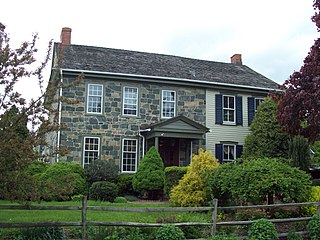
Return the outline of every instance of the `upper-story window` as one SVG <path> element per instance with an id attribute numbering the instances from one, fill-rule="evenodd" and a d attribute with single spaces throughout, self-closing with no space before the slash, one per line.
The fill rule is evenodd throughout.
<path id="1" fill-rule="evenodd" d="M 137 116 L 138 110 L 138 88 L 132 87 L 124 87 L 123 90 L 123 115 L 136 116 Z"/>
<path id="2" fill-rule="evenodd" d="M 175 110 L 176 100 L 176 93 L 175 91 L 167 90 L 162 90 L 162 106 L 161 117 L 164 118 L 170 118 L 175 117 L 175 113 L 176 109 Z"/>
<path id="3" fill-rule="evenodd" d="M 97 84 L 88 84 L 88 88 L 87 105 L 87 113 L 91 113 L 98 114 L 102 113 L 103 97 L 103 85 Z"/>
<path id="4" fill-rule="evenodd" d="M 257 109 L 258 107 L 264 99 L 262 98 L 255 98 L 255 112 L 257 112 Z"/>
<path id="5" fill-rule="evenodd" d="M 235 123 L 235 97 L 233 96 L 223 96 L 223 122 L 226 123 Z"/>
<path id="6" fill-rule="evenodd" d="M 94 162 L 94 160 L 98 159 L 99 155 L 100 142 L 100 138 L 96 137 L 85 137 L 84 139 L 83 158 L 83 164 L 84 166 Z"/>

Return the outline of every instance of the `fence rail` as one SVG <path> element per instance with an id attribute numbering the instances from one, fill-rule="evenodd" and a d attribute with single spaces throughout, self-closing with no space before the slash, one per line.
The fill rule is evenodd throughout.
<path id="1" fill-rule="evenodd" d="M 85 196 L 82 200 L 82 206 L 27 206 L 5 205 L 0 205 L 0 210 L 81 210 L 81 221 L 77 222 L 18 222 L 16 223 L 0 222 L 0 228 L 12 228 L 35 227 L 46 227 L 50 226 L 52 227 L 75 226 L 82 227 L 82 239 L 86 239 L 86 230 L 87 226 L 113 226 L 136 227 L 161 227 L 163 223 L 149 223 L 127 222 L 88 222 L 86 216 L 88 210 L 99 211 L 135 212 L 205 212 L 212 211 L 212 218 L 210 223 L 196 222 L 172 223 L 176 226 L 211 226 L 211 236 L 216 235 L 217 227 L 222 226 L 233 226 L 250 225 L 255 221 L 239 221 L 217 222 L 217 211 L 235 210 L 256 209 L 270 209 L 288 207 L 317 206 L 318 214 L 320 214 L 320 202 L 292 203 L 283 204 L 263 205 L 241 206 L 219 207 L 217 199 L 213 199 L 213 207 L 180 207 L 158 208 L 133 208 L 113 207 L 109 207 L 87 206 L 87 200 Z M 311 219 L 311 217 L 301 217 L 299 218 L 269 219 L 268 220 L 274 223 L 279 223 L 296 222 L 307 221 Z M 288 233 L 282 233 L 278 236 L 286 236 Z M 306 234 L 303 230 L 300 234 Z"/>

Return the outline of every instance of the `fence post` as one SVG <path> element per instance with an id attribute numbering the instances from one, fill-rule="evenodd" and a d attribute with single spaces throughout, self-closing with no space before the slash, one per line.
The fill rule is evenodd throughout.
<path id="1" fill-rule="evenodd" d="M 213 205 L 212 220 L 211 235 L 212 236 L 214 236 L 216 234 L 216 230 L 217 216 L 218 200 L 219 199 L 214 198 L 213 201 Z"/>
<path id="2" fill-rule="evenodd" d="M 88 197 L 84 196 L 82 198 L 82 240 L 85 240 L 86 238 L 86 219 L 87 203 L 87 198 Z"/>

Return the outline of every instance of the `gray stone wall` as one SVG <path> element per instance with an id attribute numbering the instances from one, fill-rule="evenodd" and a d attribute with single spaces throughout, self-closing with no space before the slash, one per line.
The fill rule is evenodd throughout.
<path id="1" fill-rule="evenodd" d="M 62 106 L 62 114 L 61 123 L 66 126 L 61 132 L 61 145 L 68 147 L 71 152 L 62 160 L 69 161 L 76 161 L 82 164 L 83 144 L 83 138 L 87 136 L 90 137 L 100 137 L 101 141 L 101 150 L 100 155 L 102 159 L 113 160 L 119 162 L 121 154 L 121 138 L 128 137 L 139 138 L 139 129 L 141 125 L 155 123 L 161 121 L 161 90 L 172 90 L 176 91 L 176 111 L 177 115 L 183 115 L 201 124 L 205 125 L 206 103 L 205 89 L 197 89 L 193 87 L 144 83 L 106 80 L 96 80 L 84 79 L 81 84 L 63 90 L 63 96 L 75 101 L 77 103 L 71 104 L 64 102 Z M 86 114 L 86 91 L 88 83 L 103 84 L 104 88 L 104 100 L 103 113 L 99 115 Z M 122 90 L 124 86 L 134 87 L 138 87 L 139 95 L 139 113 L 137 117 L 122 116 Z M 68 78 L 63 80 L 68 83 Z"/>

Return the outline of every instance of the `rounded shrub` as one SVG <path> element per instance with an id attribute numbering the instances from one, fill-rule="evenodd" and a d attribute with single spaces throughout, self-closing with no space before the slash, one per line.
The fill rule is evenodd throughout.
<path id="1" fill-rule="evenodd" d="M 262 218 L 263 219 L 256 220 L 250 227 L 248 233 L 248 239 L 251 240 L 278 240 L 278 236 L 277 231 L 274 225 L 274 224 L 267 220 Z"/>
<path id="2" fill-rule="evenodd" d="M 38 176 L 45 172 L 50 166 L 49 164 L 41 161 L 35 160 L 27 167 L 26 172 L 27 174 L 31 176 Z"/>
<path id="3" fill-rule="evenodd" d="M 116 197 L 114 200 L 115 203 L 127 203 L 127 199 L 124 197 Z"/>
<path id="4" fill-rule="evenodd" d="M 134 175 L 132 174 L 120 174 L 118 180 L 117 184 L 119 191 L 119 195 L 134 195 L 136 194 L 134 190 L 133 189 L 132 182 Z"/>
<path id="5" fill-rule="evenodd" d="M 310 202 L 318 202 L 320 199 L 320 186 L 312 186 L 311 189 L 310 195 L 308 199 L 305 201 Z M 303 207 L 302 209 L 310 216 L 312 216 L 317 213 L 317 206 L 309 206 L 307 207 Z"/>
<path id="6" fill-rule="evenodd" d="M 114 202 L 114 201 L 118 194 L 118 189 L 116 184 L 111 182 L 103 181 L 99 182 L 94 182 L 90 188 L 90 199 L 92 199 L 98 201 L 105 201 Z"/>
<path id="7" fill-rule="evenodd" d="M 187 173 L 188 167 L 181 167 L 175 166 L 165 167 L 165 176 L 164 189 L 166 194 L 169 195 L 172 188 L 178 184 L 180 179 Z"/>
<path id="8" fill-rule="evenodd" d="M 134 190 L 142 195 L 146 196 L 150 199 L 158 198 L 163 191 L 164 183 L 164 167 L 162 159 L 159 153 L 153 145 L 148 151 L 143 158 L 138 168 L 138 169 L 133 178 L 133 182 L 132 182 Z"/>
<path id="9" fill-rule="evenodd" d="M 171 224 L 165 224 L 158 229 L 156 233 L 156 240 L 181 240 L 185 239 L 185 237 L 183 231 L 179 228 Z"/>
<path id="10" fill-rule="evenodd" d="M 308 234 L 311 240 L 320 240 L 320 216 L 318 215 L 314 215 L 309 222 L 308 221 L 307 228 Z"/>
<path id="11" fill-rule="evenodd" d="M 115 163 L 114 161 L 108 160 L 96 160 L 91 164 L 85 166 L 85 171 L 84 171 L 87 181 L 88 182 L 90 186 L 95 182 L 104 181 L 112 182 L 116 183 L 117 180 L 119 175 L 119 168 Z"/>

